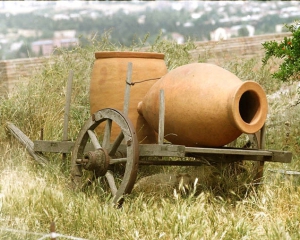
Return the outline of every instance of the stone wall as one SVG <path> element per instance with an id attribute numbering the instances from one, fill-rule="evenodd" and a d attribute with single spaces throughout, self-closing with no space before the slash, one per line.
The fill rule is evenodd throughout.
<path id="1" fill-rule="evenodd" d="M 255 36 L 251 37 L 235 38 L 230 39 L 226 40 L 216 41 L 210 41 L 196 42 L 197 49 L 191 52 L 192 57 L 196 61 L 201 58 L 207 62 L 212 62 L 218 64 L 218 59 L 230 58 L 234 57 L 243 58 L 250 57 L 256 55 L 262 55 L 264 51 L 263 52 L 262 44 L 263 42 L 272 40 L 279 41 L 283 40 L 284 37 L 292 34 L 289 33 L 282 33 L 278 34 L 272 34 Z M 30 58 L 28 59 L 16 59 L 12 60 L 0 61 L 0 94 L 6 94 L 12 91 L 14 86 L 16 82 L 26 80 L 26 78 L 30 76 L 34 70 L 40 67 L 42 63 L 46 61 L 46 58 Z"/>
<path id="2" fill-rule="evenodd" d="M 16 82 L 23 81 L 27 79 L 32 73 L 32 72 L 40 67 L 47 59 L 45 58 L 25 58 L 23 59 L 16 59 L 10 60 L 0 61 L 0 94 L 2 95 L 6 95 L 13 90 L 14 87 Z"/>
<path id="3" fill-rule="evenodd" d="M 219 58 L 228 59 L 236 57 L 239 58 L 247 58 L 252 57 L 258 55 L 263 56 L 264 52 L 263 48 L 262 43 L 273 40 L 278 42 L 284 39 L 284 37 L 291 36 L 291 33 L 280 33 L 274 34 L 261 35 L 250 37 L 244 37 L 234 38 L 226 40 L 214 41 L 205 41 L 196 43 L 198 49 L 191 51 L 192 58 L 196 60 L 198 59 L 202 59 L 208 62 L 212 62 L 217 63 Z"/>

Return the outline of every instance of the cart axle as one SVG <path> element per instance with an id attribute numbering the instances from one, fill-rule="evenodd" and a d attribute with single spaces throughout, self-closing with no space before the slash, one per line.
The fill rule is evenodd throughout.
<path id="1" fill-rule="evenodd" d="M 106 173 L 108 169 L 110 158 L 106 150 L 102 148 L 100 148 L 94 151 L 90 151 L 84 154 L 84 158 L 82 159 L 77 159 L 76 162 L 77 164 L 81 164 L 84 169 L 90 171 L 95 171 L 96 175 L 99 176 L 104 176 Z"/>

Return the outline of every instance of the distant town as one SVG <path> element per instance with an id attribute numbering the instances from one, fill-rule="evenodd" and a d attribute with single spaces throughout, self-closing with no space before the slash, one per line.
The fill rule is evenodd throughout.
<path id="1" fill-rule="evenodd" d="M 235 37 L 259 35 L 286 31 L 284 26 L 300 19 L 300 3 L 295 1 L 268 1 L 264 2 L 258 1 L 239 1 L 235 2 L 221 1 L 178 1 L 122 2 L 56 1 L 0 1 L 0 60 L 40 56 L 46 56 L 52 53 L 56 47 L 71 48 L 79 44 L 89 44 L 88 38 L 99 37 L 103 34 L 108 32 L 112 41 L 126 46 L 149 34 L 148 42 L 153 41 L 158 34 L 162 34 L 164 38 L 175 41 L 180 44 L 191 38 L 196 41 L 229 39 Z"/>

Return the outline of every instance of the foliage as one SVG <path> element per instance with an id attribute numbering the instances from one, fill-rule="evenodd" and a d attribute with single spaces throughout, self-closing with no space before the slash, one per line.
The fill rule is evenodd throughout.
<path id="1" fill-rule="evenodd" d="M 109 31 L 98 38 L 96 36 L 86 40 L 90 43 L 84 47 L 80 45 L 71 50 L 60 48 L 56 49 L 53 56 L 45 62 L 42 67 L 32 74 L 28 83 L 18 86 L 18 90 L 8 99 L 3 99 L 0 109 L 1 114 L 0 119 L 0 123 L 4 127 L 6 122 L 18 119 L 18 128 L 26 130 L 26 134 L 31 138 L 35 139 L 39 138 L 40 131 L 44 128 L 44 136 L 49 139 L 61 139 L 63 126 L 63 114 L 65 101 L 66 87 L 66 83 L 70 70 L 74 71 L 73 80 L 72 105 L 70 113 L 70 138 L 75 139 L 83 123 L 89 116 L 89 82 L 94 60 L 94 53 L 98 51 L 111 51 L 116 50 L 123 51 L 127 50 L 134 51 L 152 51 L 165 53 L 166 64 L 169 69 L 188 63 L 191 59 L 188 51 L 196 47 L 191 40 L 186 43 L 181 45 L 174 42 L 163 39 L 161 35 L 157 36 L 155 43 L 145 49 L 148 35 L 141 39 L 133 43 L 131 47 L 127 47 L 111 42 Z"/>
<path id="2" fill-rule="evenodd" d="M 296 22 L 295 24 L 287 25 L 286 26 L 293 35 L 290 37 L 285 37 L 284 40 L 279 43 L 275 41 L 268 41 L 262 44 L 265 50 L 265 55 L 262 61 L 265 65 L 271 57 L 276 57 L 274 58 L 282 59 L 283 62 L 279 65 L 279 70 L 273 74 L 274 77 L 283 81 L 294 80 L 299 80 L 300 66 L 300 30 L 299 23 Z"/>
<path id="3" fill-rule="evenodd" d="M 166 3 L 158 8 L 147 8 L 142 11 L 133 11 L 128 14 L 124 8 L 111 15 L 98 7 L 93 8 L 84 6 L 80 8 L 58 10 L 53 2 L 48 2 L 46 6 L 38 11 L 14 14 L 4 13 L 0 13 L 0 32 L 4 34 L 12 32 L 16 33 L 20 30 L 32 30 L 42 35 L 37 34 L 31 39 L 27 39 L 28 45 L 34 41 L 47 38 L 53 38 L 53 31 L 70 30 L 76 30 L 77 37 L 82 35 L 91 36 L 97 33 L 100 35 L 107 31 L 111 31 L 111 41 L 129 47 L 138 36 L 144 36 L 149 32 L 150 36 L 148 40 L 149 44 L 153 44 L 155 40 L 155 36 L 162 30 L 164 36 L 171 36 L 174 34 L 180 34 L 186 40 L 190 38 L 198 41 L 210 39 L 210 33 L 219 27 L 228 28 L 232 27 L 232 21 L 222 21 L 234 16 L 238 19 L 235 24 L 242 25 L 243 23 L 242 17 L 249 14 L 230 4 L 226 4 L 221 6 L 216 2 L 209 3 L 210 7 L 200 1 L 193 13 L 200 14 L 194 18 L 187 4 L 179 10 L 174 10 L 171 3 Z M 283 18 L 277 14 L 269 14 L 256 20 L 250 20 L 246 23 L 255 26 L 255 35 L 273 33 L 276 24 L 282 24 L 284 21 L 289 22 L 294 20 L 296 16 L 291 16 Z M 2 43 L 3 52 L 1 55 L 3 59 L 11 59 L 17 56 L 9 50 L 11 46 L 5 46 Z M 277 3 L 272 6 L 278 10 L 290 6 L 290 3 Z M 16 36 L 10 34 L 6 36 L 8 40 L 16 42 Z M 126 5 L 137 5 L 133 2 L 127 2 Z M 244 29 L 241 35 L 248 34 Z M 218 10 L 225 8 L 222 12 Z M 105 5 L 110 3 L 100 3 Z"/>
<path id="4" fill-rule="evenodd" d="M 249 36 L 249 29 L 248 31 L 247 27 L 243 26 L 245 27 L 241 27 L 238 31 L 238 36 L 241 37 Z"/>
<path id="5" fill-rule="evenodd" d="M 174 41 L 171 41 L 163 39 L 161 33 L 156 39 L 153 45 L 150 47 L 150 51 L 165 53 L 165 61 L 168 68 L 170 70 L 177 67 L 182 65 L 187 64 L 191 61 L 191 57 L 189 53 L 190 50 L 192 50 L 196 49 L 196 45 L 194 43 L 191 39 L 189 39 L 183 44 L 179 44 Z"/>
<path id="6" fill-rule="evenodd" d="M 127 197 L 122 209 L 116 209 L 111 205 L 109 194 L 105 193 L 99 186 L 93 185 L 88 192 L 73 192 L 68 189 L 68 177 L 61 172 L 60 165 L 56 162 L 45 168 L 40 168 L 27 163 L 31 161 L 24 151 L 17 147 L 13 149 L 5 144 L 0 160 L 1 177 L 0 181 L 1 191 L 0 224 L 1 222 L 0 239 L 39 239 L 32 233 L 48 233 L 51 221 L 55 222 L 57 232 L 61 234 L 93 240 L 100 239 L 227 239 L 299 239 L 299 215 L 300 192 L 299 187 L 291 185 L 288 181 L 282 182 L 274 178 L 256 191 L 249 192 L 249 194 L 235 201 L 228 198 L 213 195 L 209 190 L 197 195 L 191 194 L 185 197 L 175 193 L 165 197 L 156 198 L 142 193 L 137 193 Z M 5 229 L 14 229 L 20 231 L 15 233 L 5 231 Z M 8 163 L 7 159 L 15 159 Z M 230 196 L 235 196 L 233 191 Z"/>
<path id="7" fill-rule="evenodd" d="M 299 183 L 268 174 L 269 164 L 266 164 L 266 180 L 263 186 L 255 188 L 242 179 L 232 176 L 232 171 L 218 173 L 219 183 L 203 189 L 200 193 L 193 189 L 187 194 L 180 194 L 175 191 L 163 197 L 136 191 L 126 198 L 122 209 L 117 209 L 112 206 L 110 196 L 96 180 L 86 192 L 74 192 L 69 189 L 69 167 L 57 157 L 52 157 L 48 166 L 42 167 L 35 164 L 23 148 L 13 139 L 5 138 L 2 132 L 0 150 L 0 239 L 38 239 L 33 233 L 48 232 L 51 221 L 56 223 L 58 233 L 89 239 L 267 239 L 299 239 L 300 193 Z M 110 34 L 104 34 L 99 41 L 95 37 L 88 40 L 86 47 L 78 46 L 74 50 L 57 49 L 54 55 L 49 58 L 45 65 L 33 72 L 27 84 L 20 86 L 8 99 L 1 99 L 0 111 L 1 131 L 4 127 L 6 121 L 12 121 L 32 139 L 38 139 L 40 128 L 44 128 L 44 137 L 48 140 L 61 139 L 66 80 L 71 69 L 74 73 L 71 110 L 70 115 L 70 139 L 76 138 L 80 128 L 89 115 L 88 85 L 95 51 L 129 50 L 134 51 L 158 51 L 166 54 L 166 61 L 169 69 L 191 62 L 189 51 L 195 48 L 193 42 L 181 45 L 158 36 L 152 46 L 147 45 L 147 36 L 143 39 L 137 40 L 128 48 L 110 41 Z M 271 102 L 268 124 L 271 130 L 267 132 L 267 147 L 271 146 L 275 149 L 292 150 L 295 155 L 292 165 L 278 165 L 274 164 L 270 166 L 300 170 L 299 159 L 299 111 L 290 111 L 289 98 L 285 97 Z M 248 60 L 226 58 L 223 66 L 237 75 L 243 80 L 254 80 L 259 82 L 271 93 L 275 91 L 270 77 L 269 68 L 259 69 L 257 58 Z M 6 229 L 20 230 L 15 233 L 6 231 Z"/>

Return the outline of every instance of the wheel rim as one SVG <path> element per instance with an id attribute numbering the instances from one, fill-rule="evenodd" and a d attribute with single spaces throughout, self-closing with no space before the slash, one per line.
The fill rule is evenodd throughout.
<path id="1" fill-rule="evenodd" d="M 105 176 L 113 196 L 113 203 L 119 203 L 125 194 L 129 194 L 133 187 L 137 177 L 138 161 L 139 157 L 138 142 L 136 134 L 131 121 L 118 110 L 108 108 L 100 110 L 92 115 L 83 126 L 76 141 L 72 152 L 71 165 L 71 172 L 73 187 L 78 188 L 82 188 L 84 185 L 82 177 L 83 177 L 83 170 L 94 171 L 94 178 Z M 111 169 L 113 165 L 117 165 L 120 164 L 125 164 L 125 168 L 121 182 L 116 180 L 116 172 Z M 111 135 L 112 123 L 117 124 L 121 129 L 119 136 L 111 142 Z M 96 132 L 94 131 L 101 123 L 105 123 L 103 134 L 102 144 L 98 139 Z M 126 157 L 116 157 L 117 152 L 122 146 L 125 151 Z M 89 153 L 86 153 L 85 151 L 88 141 L 90 141 L 94 149 Z M 126 148 L 120 143 L 125 142 L 125 147 Z M 96 161 L 96 169 L 93 169 Z"/>

